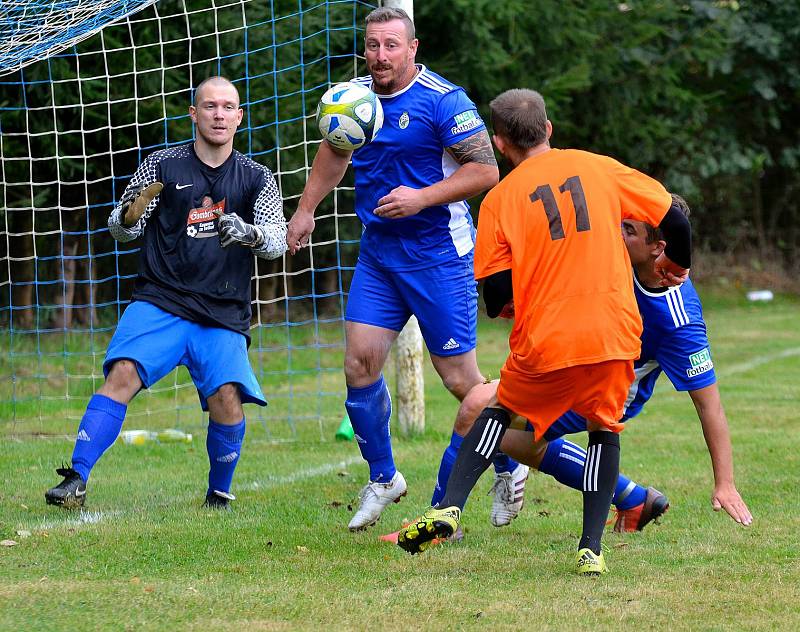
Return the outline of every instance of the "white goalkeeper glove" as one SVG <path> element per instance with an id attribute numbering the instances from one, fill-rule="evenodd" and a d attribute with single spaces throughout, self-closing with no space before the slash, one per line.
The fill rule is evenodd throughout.
<path id="1" fill-rule="evenodd" d="M 163 184 L 159 182 L 154 182 L 146 186 L 141 184 L 128 188 L 120 200 L 121 210 L 121 221 L 124 226 L 129 228 L 137 223 L 148 206 L 154 198 L 158 196 L 163 188 Z"/>
<path id="2" fill-rule="evenodd" d="M 249 224 L 235 213 L 219 214 L 218 225 L 218 229 L 221 245 L 224 248 L 235 243 L 246 247 L 257 248 L 263 245 L 264 241 L 264 237 L 259 228 L 252 224 Z"/>

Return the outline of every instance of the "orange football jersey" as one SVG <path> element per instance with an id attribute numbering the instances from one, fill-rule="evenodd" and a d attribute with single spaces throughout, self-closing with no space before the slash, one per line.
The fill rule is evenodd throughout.
<path id="1" fill-rule="evenodd" d="M 635 359 L 640 353 L 641 320 L 633 293 L 631 265 L 621 234 L 621 220 L 628 218 L 659 225 L 671 204 L 671 196 L 659 182 L 606 156 L 575 150 L 551 149 L 523 161 L 485 196 L 479 215 L 474 264 L 476 280 L 511 268 L 516 321 L 509 339 L 511 353 L 508 362 L 530 373 L 544 373 L 571 366 L 597 363 L 615 359 Z"/>

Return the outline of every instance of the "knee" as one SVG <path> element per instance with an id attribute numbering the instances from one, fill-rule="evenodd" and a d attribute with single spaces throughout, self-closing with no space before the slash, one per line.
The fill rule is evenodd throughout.
<path id="1" fill-rule="evenodd" d="M 477 418 L 485 408 L 496 403 L 495 395 L 497 386 L 496 382 L 484 382 L 472 386 L 467 392 L 459 408 L 456 419 L 454 429 L 459 435 L 464 436 L 471 428 Z"/>
<path id="2" fill-rule="evenodd" d="M 476 396 L 471 393 L 465 397 L 460 406 L 457 414 L 454 429 L 457 434 L 464 436 L 469 432 L 477 418 L 486 406 L 487 401 L 486 398 Z"/>
<path id="3" fill-rule="evenodd" d="M 362 354 L 346 353 L 344 363 L 344 371 L 347 385 L 357 387 L 369 385 L 378 379 L 382 368 L 377 361 L 368 354 Z"/>
<path id="4" fill-rule="evenodd" d="M 221 386 L 213 395 L 208 398 L 209 413 L 215 422 L 225 424 L 238 422 L 243 416 L 243 412 L 238 385 L 229 383 Z"/>
<path id="5" fill-rule="evenodd" d="M 139 376 L 135 362 L 125 359 L 114 362 L 103 385 L 97 392 L 123 403 L 128 403 L 138 391 L 142 388 L 143 384 Z"/>

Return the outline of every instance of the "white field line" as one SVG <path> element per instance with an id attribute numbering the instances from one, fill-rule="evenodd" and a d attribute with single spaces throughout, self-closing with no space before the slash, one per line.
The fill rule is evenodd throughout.
<path id="1" fill-rule="evenodd" d="M 58 528 L 78 528 L 90 524 L 98 524 L 106 521 L 110 518 L 122 515 L 125 511 L 117 510 L 104 512 L 100 511 L 90 511 L 81 509 L 79 514 L 70 513 L 70 516 L 60 520 L 49 520 L 43 519 L 39 522 L 26 528 L 31 531 L 46 531 Z"/>
<path id="2" fill-rule="evenodd" d="M 745 372 L 762 365 L 781 359 L 800 355 L 800 347 L 793 347 L 779 352 L 757 356 L 745 362 L 728 366 L 717 372 L 721 377 L 725 377 Z"/>
<path id="3" fill-rule="evenodd" d="M 294 483 L 298 481 L 325 475 L 338 470 L 341 470 L 352 464 L 362 461 L 361 456 L 354 456 L 341 461 L 325 464 L 312 468 L 300 470 L 291 474 L 279 476 L 270 476 L 247 483 L 243 485 L 237 485 L 238 489 L 253 491 L 273 487 L 278 487 Z"/>
<path id="4" fill-rule="evenodd" d="M 270 476 L 241 485 L 236 485 L 237 489 L 252 491 L 284 486 L 300 481 L 326 475 L 343 469 L 362 460 L 360 456 L 354 456 L 347 459 L 330 463 L 326 463 L 313 468 L 302 469 L 287 475 L 277 476 Z M 118 510 L 106 511 L 90 511 L 82 509 L 79 514 L 72 513 L 60 520 L 52 520 L 42 519 L 38 522 L 20 526 L 20 530 L 24 529 L 33 532 L 47 531 L 56 529 L 77 528 L 109 521 L 127 514 L 140 513 L 139 509 Z M 172 502 L 189 499 L 187 494 L 184 498 L 174 497 Z"/>

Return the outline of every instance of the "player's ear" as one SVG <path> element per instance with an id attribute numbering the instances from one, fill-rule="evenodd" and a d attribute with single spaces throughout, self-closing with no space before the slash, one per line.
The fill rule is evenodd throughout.
<path id="1" fill-rule="evenodd" d="M 552 122 L 548 119 L 546 122 L 546 141 L 549 141 L 552 135 L 553 129 Z"/>
<path id="2" fill-rule="evenodd" d="M 191 119 L 194 123 L 198 122 L 196 120 L 196 109 L 194 105 L 190 105 L 189 108 L 189 114 Z"/>
<path id="3" fill-rule="evenodd" d="M 495 146 L 500 153 L 504 155 L 504 150 L 506 146 L 506 141 L 500 136 L 494 133 L 491 138 Z"/>
<path id="4" fill-rule="evenodd" d="M 659 240 L 651 243 L 651 256 L 656 257 L 660 256 L 664 251 L 666 244 L 665 240 Z"/>

